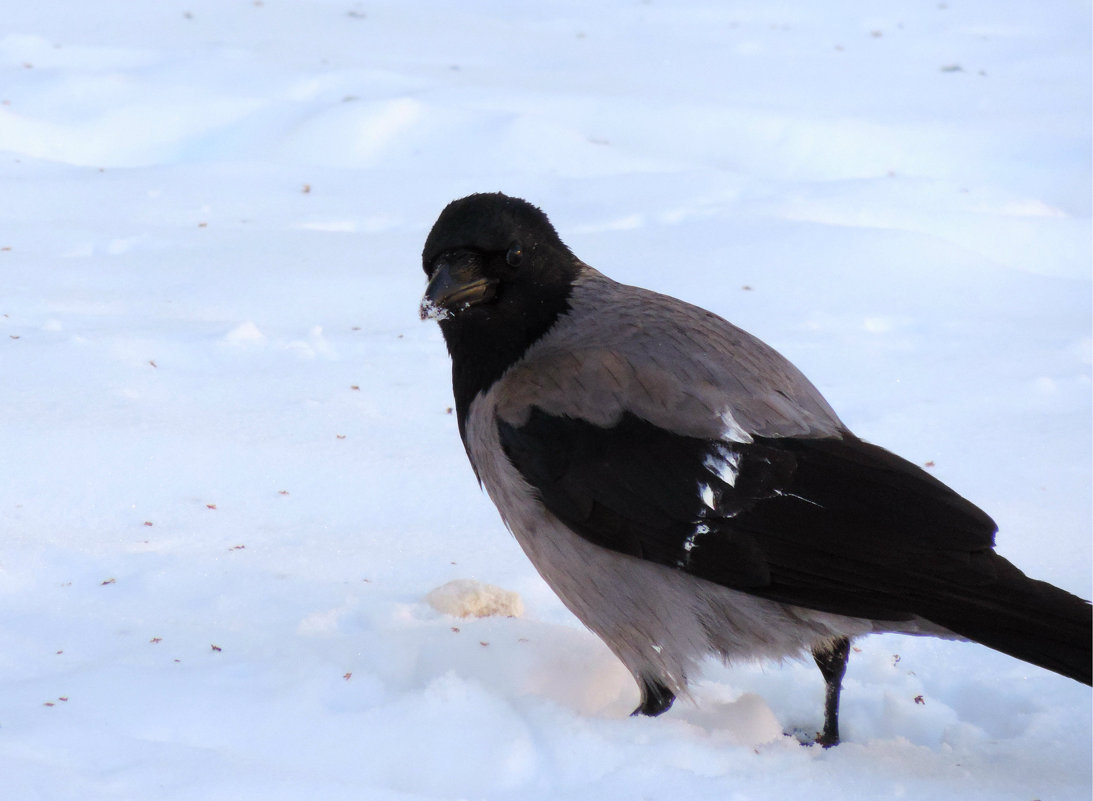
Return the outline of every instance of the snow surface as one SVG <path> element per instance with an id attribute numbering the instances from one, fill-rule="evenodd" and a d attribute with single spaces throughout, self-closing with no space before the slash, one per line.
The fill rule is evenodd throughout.
<path id="1" fill-rule="evenodd" d="M 771 342 L 801 366 L 858 434 L 926 465 L 997 518 L 999 550 L 1031 574 L 1091 597 L 1091 14 L 1088 2 L 963 0 L 908 2 L 416 2 L 333 0 L 54 1 L 6 4 L 0 36 L 0 620 L 0 795 L 5 799 L 754 799 L 783 798 L 1090 799 L 1090 690 L 976 645 L 889 636 L 859 641 L 845 684 L 842 746 L 826 752 L 781 735 L 821 724 L 822 679 L 812 664 L 711 666 L 693 696 L 657 720 L 628 718 L 638 693 L 624 670 L 546 589 L 475 485 L 450 414 L 449 364 L 436 324 L 418 322 L 420 245 L 444 203 L 473 191 L 505 190 L 542 205 L 577 254 L 614 277 L 700 302 Z M 448 580 L 474 578 L 521 593 L 524 618 L 457 619 L 434 612 L 423 597 Z"/>

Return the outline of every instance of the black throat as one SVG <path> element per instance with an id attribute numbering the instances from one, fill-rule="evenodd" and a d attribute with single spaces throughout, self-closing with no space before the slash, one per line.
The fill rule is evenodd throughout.
<path id="1" fill-rule="evenodd" d="M 440 323 L 452 362 L 454 395 L 460 435 L 466 447 L 466 426 L 471 404 L 479 393 L 484 393 L 540 339 L 570 308 L 569 300 L 580 263 L 575 263 L 572 270 L 559 271 L 547 277 L 503 285 L 494 303 L 469 308 Z"/>

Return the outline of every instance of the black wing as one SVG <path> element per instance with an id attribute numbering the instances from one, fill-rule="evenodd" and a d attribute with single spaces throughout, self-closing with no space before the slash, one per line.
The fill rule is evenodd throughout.
<path id="1" fill-rule="evenodd" d="M 721 585 L 779 601 L 830 612 L 882 620 L 903 620 L 926 613 L 921 606 L 940 603 L 955 590 L 993 582 L 998 571 L 1011 566 L 992 552 L 995 524 L 985 513 L 915 465 L 850 435 L 840 438 L 757 438 L 749 444 L 680 436 L 627 413 L 610 429 L 577 419 L 548 415 L 535 407 L 524 426 L 498 422 L 501 444 L 514 466 L 537 491 L 548 510 L 583 537 L 603 547 L 678 569 Z"/>

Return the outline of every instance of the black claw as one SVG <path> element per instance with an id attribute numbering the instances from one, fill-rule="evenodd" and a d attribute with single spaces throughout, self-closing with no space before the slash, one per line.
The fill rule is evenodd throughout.
<path id="1" fill-rule="evenodd" d="M 813 647 L 812 655 L 826 682 L 823 731 L 817 735 L 815 742 L 826 749 L 840 743 L 838 720 L 839 705 L 842 679 L 845 674 L 850 652 L 850 640 L 844 636 L 829 643 Z"/>
<path id="2" fill-rule="evenodd" d="M 675 699 L 674 693 L 663 684 L 655 679 L 642 678 L 639 682 L 642 695 L 641 703 L 631 714 L 631 716 L 643 715 L 652 717 L 657 716 L 667 711 L 672 705 Z"/>

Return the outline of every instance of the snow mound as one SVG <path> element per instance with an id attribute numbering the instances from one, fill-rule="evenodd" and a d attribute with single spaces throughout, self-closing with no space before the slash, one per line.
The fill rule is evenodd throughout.
<path id="1" fill-rule="evenodd" d="M 459 617 L 522 617 L 524 610 L 523 602 L 518 593 L 493 585 L 470 579 L 460 579 L 451 581 L 429 592 L 425 599 L 432 608 L 441 613 Z"/>

